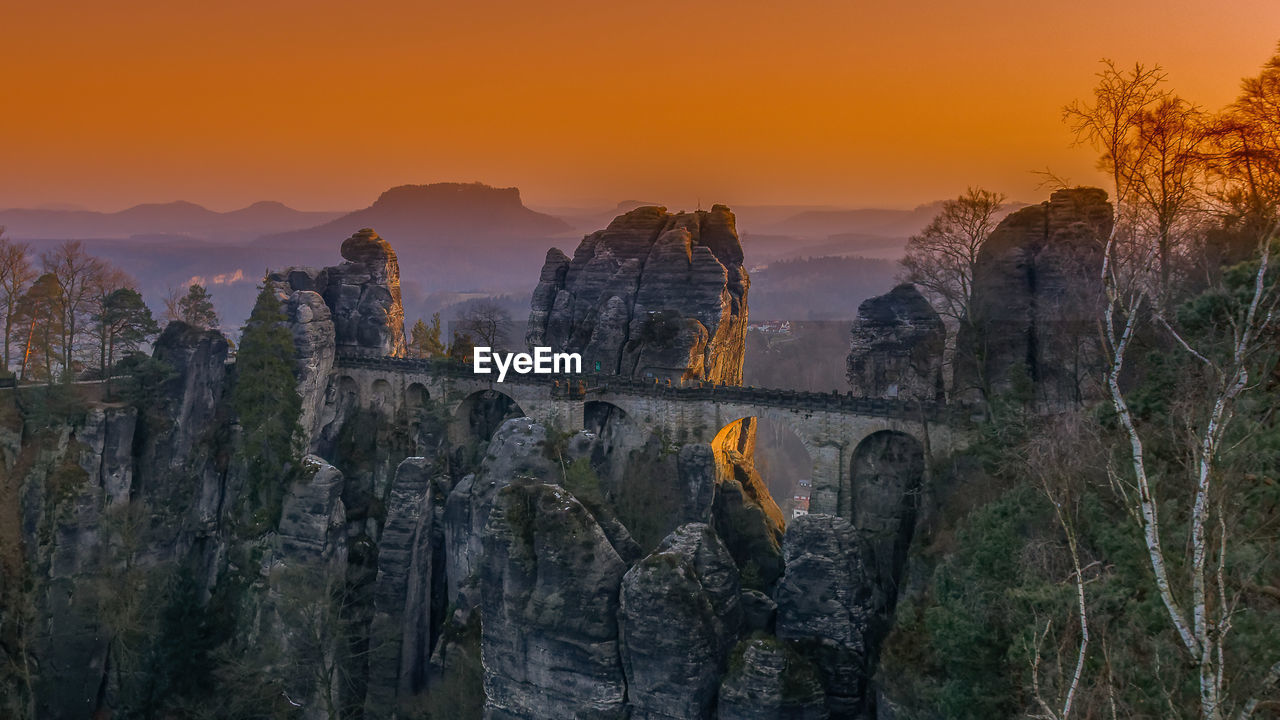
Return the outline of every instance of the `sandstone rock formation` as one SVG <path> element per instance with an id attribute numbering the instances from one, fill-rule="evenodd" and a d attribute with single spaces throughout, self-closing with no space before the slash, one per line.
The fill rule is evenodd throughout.
<path id="1" fill-rule="evenodd" d="M 859 306 L 858 317 L 854 324 L 847 364 L 847 377 L 855 395 L 867 397 L 894 398 L 926 402 L 935 402 L 944 400 L 942 367 L 946 336 L 943 321 L 924 296 L 911 284 L 901 284 L 886 294 L 868 299 Z"/>
<path id="2" fill-rule="evenodd" d="M 697 523 L 682 526 L 665 539 L 657 550 L 632 567 L 622 580 L 619 620 L 622 638 L 622 659 L 627 681 L 627 691 L 633 720 L 694 720 L 709 717 L 730 648 L 736 642 L 742 621 L 737 569 L 731 556 L 708 525 Z"/>
<path id="3" fill-rule="evenodd" d="M 786 571 L 776 590 L 778 639 L 800 642 L 808 659 L 820 668 L 827 697 L 827 706 L 833 718 L 856 718 L 863 711 L 874 649 L 868 647 L 867 636 L 873 617 L 870 579 L 862 563 L 866 552 L 857 533 L 847 520 L 830 515 L 810 514 L 794 519 L 787 529 L 783 549 Z"/>
<path id="4" fill-rule="evenodd" d="M 744 630 L 748 632 L 761 632 L 770 633 L 774 632 L 777 609 L 777 604 L 767 595 L 757 590 L 745 589 L 742 592 L 740 602 L 743 608 L 743 614 Z"/>
<path id="5" fill-rule="evenodd" d="M 786 522 L 781 511 L 770 495 L 767 486 L 754 465 L 756 418 L 746 418 L 723 428 L 712 443 L 718 471 L 712 512 L 713 524 L 738 564 L 748 574 L 747 582 L 762 590 L 771 587 L 782 572 L 782 558 L 780 546 Z"/>
<path id="6" fill-rule="evenodd" d="M 408 698 L 425 687 L 432 634 L 432 583 L 433 569 L 432 544 L 437 500 L 432 480 L 436 470 L 434 462 L 426 458 L 408 458 L 400 464 L 390 490 L 385 520 L 379 544 L 377 574 L 373 592 L 374 611 L 370 631 L 372 641 L 366 706 L 375 718 L 383 710 L 395 707 L 397 699 Z"/>
<path id="7" fill-rule="evenodd" d="M 533 481 L 517 481 L 499 491 L 490 515 L 484 542 L 486 559 L 480 578 L 483 598 L 482 648 L 485 672 L 486 717 L 500 719 L 625 718 L 626 687 L 619 655 L 618 630 L 618 589 L 626 567 L 595 520 L 581 503 L 559 486 Z"/>
<path id="8" fill-rule="evenodd" d="M 671 214 L 661 207 L 641 207 L 618 217 L 605 229 L 585 237 L 571 259 L 555 248 L 549 251 L 533 296 L 527 338 L 528 344 L 582 353 L 585 370 L 644 378 L 703 380 L 728 384 L 740 384 L 746 331 L 748 278 L 732 211 L 718 204 L 709 211 Z"/>
<path id="9" fill-rule="evenodd" d="M 392 246 L 367 227 L 346 239 L 340 247 L 345 263 L 325 268 L 292 267 L 268 274 L 268 280 L 273 283 L 294 335 L 299 393 L 303 401 L 299 424 L 310 439 L 309 451 L 323 452 L 346 418 L 341 416 L 341 388 L 330 387 L 330 376 L 336 354 L 403 357 L 406 352 L 403 309 L 401 301 L 398 260 Z"/>
<path id="10" fill-rule="evenodd" d="M 156 388 L 157 398 L 151 409 L 138 417 L 138 429 L 142 442 L 133 479 L 131 497 L 144 499 L 149 518 L 146 544 L 152 560 L 183 558 L 190 547 L 199 546 L 203 556 L 197 564 L 202 585 L 212 583 L 220 550 L 215 544 L 203 542 L 217 535 L 219 524 L 231 509 L 226 502 L 227 468 L 218 455 L 232 442 L 230 413 L 224 402 L 228 396 L 232 378 L 226 363 L 230 343 L 216 330 L 201 330 L 181 322 L 172 322 L 164 330 L 153 348 L 154 358 L 172 371 L 169 377 Z"/>
<path id="11" fill-rule="evenodd" d="M 1099 274 L 1105 241 L 1111 230 L 1112 211 L 1105 192 L 1094 187 L 1055 191 L 1047 202 L 1021 209 L 1007 216 L 987 239 L 979 253 L 974 275 L 969 323 L 962 325 L 957 341 L 956 394 L 971 399 L 985 399 L 987 394 L 1007 392 L 1030 386 L 1036 406 L 1046 410 L 1074 406 L 1094 396 L 1098 389 L 1089 382 L 1100 366 L 1096 341 L 1096 324 L 1101 300 Z"/>
<path id="12" fill-rule="evenodd" d="M 392 246 L 371 228 L 364 228 L 345 240 L 340 247 L 345 263 L 321 269 L 296 267 L 272 273 L 268 276 L 290 299 L 295 291 L 310 291 L 320 295 L 331 312 L 336 352 L 358 355 L 403 357 L 405 353 L 404 313 L 401 301 L 399 264 Z M 312 298 L 299 298 L 296 302 L 314 310 Z M 322 319 L 313 315 L 295 320 L 302 324 Z"/>
<path id="13" fill-rule="evenodd" d="M 677 519 L 686 522 L 701 522 L 705 523 L 710 521 L 715 494 L 716 472 L 715 455 L 709 444 L 690 444 L 682 447 L 677 458 L 677 476 L 681 484 L 686 490 Z"/>
<path id="14" fill-rule="evenodd" d="M 925 469 L 924 452 L 919 442 L 905 434 L 893 432 L 879 432 L 868 437 L 859 444 L 851 463 L 851 491 L 842 499 L 838 514 L 851 520 L 871 554 L 865 559 L 871 579 L 870 585 L 877 589 L 875 600 L 877 610 L 891 607 L 907 561 L 907 554 L 915 528 Z"/>
<path id="15" fill-rule="evenodd" d="M 31 606 L 23 612 L 32 612 L 43 621 L 27 629 L 27 650 L 40 660 L 37 681 L 40 700 L 32 705 L 42 716 L 65 717 L 89 714 L 109 662 L 110 644 L 101 627 L 95 594 L 108 594 L 117 591 L 101 577 L 103 563 L 118 560 L 105 545 L 116 538 L 106 529 L 112 503 L 128 493 L 134 466 L 130 452 L 137 415 L 132 408 L 91 409 L 76 425 L 42 430 L 36 443 L 21 447 L 22 428 L 4 438 L 5 466 L 0 487 L 12 504 L 4 507 L 3 545 L 0 549 L 9 597 L 28 597 Z M 23 482 L 13 484 L 9 475 L 14 469 L 14 461 L 22 462 Z M 29 571 L 8 573 L 28 562 Z M 9 618 L 6 628 L 22 627 Z M 5 687 L 18 691 L 16 682 Z M 22 587 L 33 582 L 33 591 Z"/>
<path id="16" fill-rule="evenodd" d="M 217 330 L 202 330 L 181 322 L 171 322 L 167 326 L 155 343 L 153 354 L 155 359 L 170 367 L 174 373 L 161 387 L 161 398 L 157 408 L 171 426 L 171 432 L 152 437 L 153 443 L 146 448 L 144 458 L 146 469 L 144 483 L 159 479 L 161 470 L 190 469 L 190 455 L 203 437 L 216 423 L 217 410 L 227 383 L 226 360 L 230 347 L 225 337 Z"/>
<path id="17" fill-rule="evenodd" d="M 277 650 L 280 661 L 313 668 L 310 672 L 284 673 L 284 693 L 303 709 L 300 716 L 308 720 L 323 720 L 326 716 L 324 698 L 331 697 L 331 683 L 337 676 L 314 668 L 325 668 L 325 658 L 334 657 L 345 640 L 337 630 L 333 595 L 343 586 L 348 560 L 348 544 L 345 508 L 341 498 L 344 480 L 341 471 L 318 457 L 310 454 L 302 459 L 300 473 L 287 489 L 276 535 L 259 541 L 269 549 L 261 569 L 266 583 L 265 597 L 251 626 L 257 645 Z"/>
<path id="18" fill-rule="evenodd" d="M 330 380 L 336 350 L 334 327 L 331 311 L 319 293 L 312 290 L 294 290 L 287 294 L 283 288 L 278 288 L 293 333 L 296 350 L 296 363 L 299 393 L 302 399 L 302 412 L 298 423 L 309 436 L 315 436 L 319 430 L 320 412 Z"/>
<path id="19" fill-rule="evenodd" d="M 446 501 L 443 519 L 444 528 L 445 558 L 449 582 L 448 599 L 453 604 L 473 604 L 462 596 L 468 585 L 477 579 L 485 534 L 494 500 L 499 492 L 517 478 L 535 478 L 553 480 L 557 477 L 552 461 L 543 454 L 542 445 L 547 439 L 547 430 L 525 417 L 506 421 L 490 441 L 486 458 L 477 472 L 463 477 L 451 491 Z"/>
<path id="20" fill-rule="evenodd" d="M 251 687 L 300 718 L 320 718 L 339 705 L 376 720 L 407 710 L 470 696 L 495 720 L 555 718 L 824 718 L 861 708 L 877 631 L 875 547 L 896 558 L 908 517 L 898 515 L 905 472 L 887 473 L 893 446 L 852 469 L 870 490 L 850 493 L 858 536 L 845 521 L 813 516 L 796 520 L 784 539 L 784 521 L 753 464 L 754 422 L 736 423 L 710 444 L 686 444 L 604 402 L 586 403 L 578 433 L 493 412 L 496 433 L 465 460 L 441 423 L 467 435 L 468 412 L 453 413 L 458 394 L 373 384 L 367 374 L 335 368 L 337 353 L 392 354 L 402 345 L 394 254 L 370 230 L 347 241 L 341 267 L 293 268 L 272 275 L 295 342 L 303 427 L 312 454 L 281 467 L 277 484 L 246 476 L 242 451 L 247 438 L 227 402 L 236 377 L 223 336 L 173 323 L 156 343 L 155 357 L 174 369 L 141 411 L 101 403 L 32 432 L 0 421 L 0 460 L 23 473 L 17 490 L 0 483 L 0 501 L 21 495 L 0 528 L 31 548 L 30 559 L 0 556 L 5 568 L 19 566 L 33 578 L 33 604 L 46 632 L 31 645 L 42 672 L 39 711 L 53 717 L 135 712 L 149 686 L 128 688 L 99 606 L 97 588 L 158 589 L 155 617 L 176 617 L 197 636 L 208 619 L 231 628 L 212 656 L 189 653 L 212 672 L 236 673 L 222 688 Z M 543 276 L 554 292 L 544 326 L 635 373 L 734 382 L 741 367 L 747 281 L 730 213 L 717 209 L 675 216 L 653 207 L 625 215 Z M 186 658 L 185 632 L 145 627 Z M 137 517 L 143 529 L 136 549 L 112 523 Z M 156 579 L 155 586 L 115 574 L 122 567 Z M 218 699 L 251 706 L 258 697 L 247 693 Z"/>
<path id="21" fill-rule="evenodd" d="M 774 638 L 765 636 L 746 639 L 734 650 L 734 658 L 720 688 L 717 718 L 721 720 L 827 720 L 829 714 L 825 706 L 823 686 L 817 671 L 809 661 Z"/>
<path id="22" fill-rule="evenodd" d="M 344 479 L 340 471 L 319 457 L 309 455 L 303 459 L 301 477 L 289 486 L 284 500 L 277 533 L 277 540 L 280 555 L 298 562 L 328 562 L 338 555 L 346 555 L 345 509 L 341 498 Z"/>

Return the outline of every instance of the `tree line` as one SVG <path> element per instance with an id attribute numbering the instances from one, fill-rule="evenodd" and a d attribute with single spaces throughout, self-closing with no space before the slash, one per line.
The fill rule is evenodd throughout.
<path id="1" fill-rule="evenodd" d="M 500 305 L 491 299 L 484 299 L 459 310 L 454 319 L 450 339 L 446 342 L 439 311 L 434 313 L 429 324 L 419 318 L 410 329 L 407 345 L 408 356 L 416 359 L 449 358 L 460 362 L 468 359 L 476 345 L 505 349 L 511 341 L 513 323 L 509 313 Z"/>
<path id="2" fill-rule="evenodd" d="M 1280 384 L 1280 269 L 1280 51 L 1242 83 L 1236 101 L 1213 112 L 1172 91 L 1161 67 L 1104 60 L 1091 96 L 1065 105 L 1062 116 L 1077 143 L 1095 150 L 1113 202 L 1112 230 L 1095 238 L 1102 258 L 1095 275 L 1099 397 L 1049 418 L 993 416 L 977 454 L 1007 493 L 962 521 L 957 550 L 936 568 L 933 595 L 919 609 L 908 606 L 902 632 L 928 638 L 907 661 L 937 672 L 912 690 L 958 717 L 1197 717 L 1206 720 L 1271 716 L 1280 711 L 1280 566 L 1274 551 L 1280 517 L 1280 426 L 1276 414 Z M 973 279 L 979 252 L 997 223 L 1005 196 L 976 187 L 944 205 L 939 216 L 907 245 L 904 279 L 918 284 L 952 328 L 972 321 Z"/>
<path id="3" fill-rule="evenodd" d="M 85 377 L 107 378 L 118 360 L 155 338 L 160 328 L 138 289 L 137 281 L 119 268 L 89 253 L 82 241 L 66 241 L 36 254 L 28 244 L 10 239 L 0 225 L 0 360 L 4 374 L 21 381 L 66 382 Z M 215 329 L 220 324 L 210 296 L 204 286 L 192 283 L 184 296 L 172 293 L 166 298 L 164 320 L 181 320 L 202 329 Z"/>

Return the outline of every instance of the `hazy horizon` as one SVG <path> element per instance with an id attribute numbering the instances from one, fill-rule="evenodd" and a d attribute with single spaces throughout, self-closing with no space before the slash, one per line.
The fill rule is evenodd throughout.
<path id="1" fill-rule="evenodd" d="M 586 201 L 580 204 L 544 203 L 530 203 L 525 188 L 520 187 L 522 203 L 533 210 L 547 214 L 582 212 L 603 212 L 625 203 L 638 202 L 664 205 L 671 210 L 687 211 L 700 207 L 706 209 L 715 204 L 756 208 L 780 208 L 823 211 L 878 210 L 913 210 L 938 203 L 951 196 L 941 196 L 916 202 L 886 203 L 875 205 L 850 203 L 786 203 L 782 202 L 738 203 L 731 199 L 715 198 L 699 198 L 687 204 L 671 203 L 659 198 L 640 198 L 626 197 L 614 200 L 600 199 L 593 203 Z M 160 206 L 178 203 L 190 203 L 214 212 L 225 213 L 241 210 L 256 204 L 278 202 L 293 210 L 302 212 L 349 213 L 368 207 L 384 192 L 394 187 L 390 185 L 370 195 L 367 200 L 353 205 L 337 207 L 321 206 L 299 206 L 270 197 L 264 197 L 239 204 L 222 204 L 203 201 L 199 198 L 177 197 L 162 199 L 144 199 L 119 205 L 96 206 L 77 203 L 50 201 L 36 204 L 0 206 L 0 212 L 12 210 L 29 210 L 55 212 L 80 212 L 113 213 L 142 206 Z M 1008 197 L 1008 203 L 1027 203 L 1038 202 L 1046 198 L 1050 190 L 1045 188 L 1036 196 L 1025 198 Z M 439 180 L 433 183 L 478 183 L 494 187 L 502 187 L 480 180 L 451 181 Z M 425 185 L 432 183 L 420 182 L 402 184 Z"/>

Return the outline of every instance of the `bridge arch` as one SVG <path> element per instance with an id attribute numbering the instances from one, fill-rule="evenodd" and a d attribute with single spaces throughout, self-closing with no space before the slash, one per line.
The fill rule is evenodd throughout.
<path id="1" fill-rule="evenodd" d="M 469 393 L 459 402 L 452 414 L 449 433 L 451 442 L 455 444 L 462 444 L 472 440 L 489 441 L 502 423 L 509 419 L 527 415 L 514 398 L 503 392 L 489 387 Z"/>
<path id="2" fill-rule="evenodd" d="M 419 382 L 413 382 L 408 385 L 404 392 L 403 406 L 409 413 L 414 413 L 423 409 L 430 403 L 431 396 L 425 385 Z"/>
<path id="3" fill-rule="evenodd" d="M 867 435 L 856 446 L 851 457 L 848 480 L 841 493 L 840 513 L 856 527 L 865 531 L 872 544 L 877 572 L 882 579 L 899 581 L 906 561 L 906 553 L 914 529 L 926 467 L 924 447 L 914 435 L 895 430 L 880 430 Z"/>
<path id="4" fill-rule="evenodd" d="M 359 405 L 360 399 L 360 391 L 358 382 L 349 375 L 341 375 L 332 385 L 335 390 L 333 400 L 333 404 L 341 406 L 355 407 Z"/>
<path id="5" fill-rule="evenodd" d="M 621 407 L 611 402 L 600 400 L 586 400 L 583 405 L 584 430 L 600 435 L 604 434 L 612 424 L 632 421 L 631 416 Z"/>
<path id="6" fill-rule="evenodd" d="M 369 404 L 370 408 L 378 410 L 389 415 L 393 414 L 395 410 L 395 394 L 390 383 L 385 379 L 380 378 L 373 380 L 370 386 L 369 399 Z"/>

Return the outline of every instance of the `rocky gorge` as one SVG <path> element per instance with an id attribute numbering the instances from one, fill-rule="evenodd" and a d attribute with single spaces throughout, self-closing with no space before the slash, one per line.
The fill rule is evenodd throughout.
<path id="1" fill-rule="evenodd" d="M 364 396 L 335 370 L 338 357 L 402 357 L 406 351 L 398 260 L 389 242 L 364 228 L 340 244 L 344 263 L 326 268 L 287 268 L 265 276 L 293 343 L 292 371 L 300 404 L 295 459 L 278 469 L 279 512 L 273 517 L 245 504 L 260 490 L 244 459 L 249 437 L 229 400 L 244 371 L 222 334 L 171 323 L 154 345 L 158 376 L 133 400 L 63 397 L 59 406 L 15 391 L 5 400 L 0 436 L 3 477 L 3 680 L 34 716 L 542 719 L 872 718 L 879 710 L 876 669 L 904 576 L 926 466 L 888 441 L 854 468 L 867 488 L 841 500 L 836 513 L 783 517 L 755 467 L 753 419 L 732 422 L 710 443 L 687 442 L 643 429 L 605 406 L 589 410 L 582 428 L 551 426 L 520 415 L 496 393 L 463 398 L 419 397 L 404 403 Z M 657 382 L 741 383 L 749 281 L 732 211 L 718 204 L 708 211 L 672 214 L 657 206 L 634 209 L 584 239 L 572 256 L 551 249 L 531 301 L 528 342 L 583 353 L 585 370 Z M 863 304 L 848 368 L 859 395 L 940 401 L 943 325 L 916 291 L 907 285 Z M 1054 229 L 1073 203 L 1056 195 L 1033 221 L 1014 214 L 1001 239 L 1025 225 Z"/>

